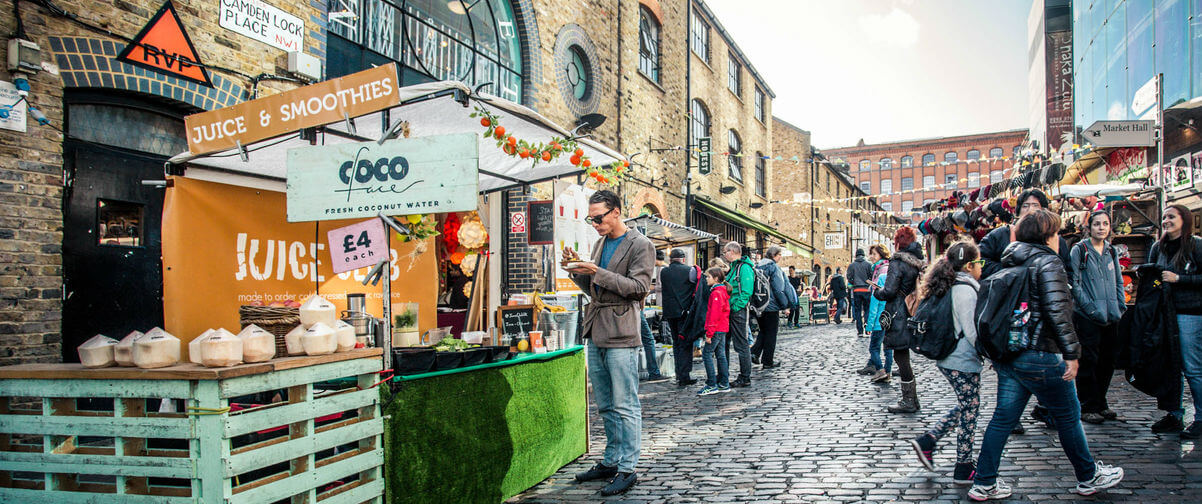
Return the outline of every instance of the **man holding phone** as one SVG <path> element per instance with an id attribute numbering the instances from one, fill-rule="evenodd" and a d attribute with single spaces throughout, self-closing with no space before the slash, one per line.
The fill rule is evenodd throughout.
<path id="1" fill-rule="evenodd" d="M 618 194 L 602 189 L 589 198 L 588 221 L 602 238 L 593 246 L 592 261 L 584 261 L 568 247 L 563 250 L 563 267 L 571 274 L 571 278 L 591 299 L 584 309 L 581 332 L 586 340 L 588 372 L 599 414 L 603 421 L 607 441 L 603 459 L 589 470 L 575 475 L 578 482 L 609 479 L 609 483 L 601 491 L 602 495 L 615 495 L 629 490 L 637 480 L 635 469 L 641 446 L 641 406 L 638 396 L 638 356 L 641 349 L 640 333 L 642 302 L 650 290 L 655 261 L 655 249 L 650 240 L 623 222 Z"/>

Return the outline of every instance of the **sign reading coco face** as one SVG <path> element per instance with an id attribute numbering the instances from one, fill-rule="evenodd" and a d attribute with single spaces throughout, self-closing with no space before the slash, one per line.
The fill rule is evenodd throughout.
<path id="1" fill-rule="evenodd" d="M 382 145 L 371 142 L 297 148 L 287 151 L 287 222 L 315 221 L 376 216 L 381 212 L 387 215 L 401 215 L 475 210 L 477 206 L 478 180 L 478 136 L 474 133 L 457 134 L 392 140 Z"/>
<path id="2" fill-rule="evenodd" d="M 301 51 L 303 46 L 304 22 L 299 18 L 258 0 L 220 0 L 220 16 L 219 23 L 221 27 L 286 51 Z"/>
<path id="3" fill-rule="evenodd" d="M 239 142 L 244 146 L 259 140 L 275 137 L 305 128 L 341 121 L 347 116 L 354 117 L 399 105 L 396 63 L 384 65 L 345 76 L 212 111 L 186 116 L 185 121 L 189 153 L 198 155 L 235 148 Z"/>

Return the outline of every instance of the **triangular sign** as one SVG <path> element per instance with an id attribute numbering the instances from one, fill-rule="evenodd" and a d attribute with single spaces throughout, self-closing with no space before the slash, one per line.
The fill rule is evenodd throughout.
<path id="1" fill-rule="evenodd" d="M 168 0 L 123 51 L 118 55 L 117 59 L 158 72 L 188 80 L 205 86 L 212 87 L 209 77 L 186 31 L 172 2 Z"/>

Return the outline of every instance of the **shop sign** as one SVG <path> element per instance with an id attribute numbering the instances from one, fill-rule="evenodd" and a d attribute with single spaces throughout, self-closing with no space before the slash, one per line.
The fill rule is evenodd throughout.
<path id="1" fill-rule="evenodd" d="M 1150 147 L 1155 145 L 1154 134 L 1154 121 L 1139 120 L 1125 121 L 1098 120 L 1082 132 L 1084 140 L 1098 147 Z"/>
<path id="2" fill-rule="evenodd" d="M 1190 154 L 1183 154 L 1173 159 L 1165 168 L 1168 175 L 1168 184 L 1171 188 L 1172 193 L 1192 189 L 1194 184 L 1193 173 L 1190 164 Z"/>
<path id="3" fill-rule="evenodd" d="M 525 213 L 521 212 L 512 212 L 510 219 L 510 233 L 526 233 L 526 220 Z"/>
<path id="4" fill-rule="evenodd" d="M 534 201 L 528 202 L 527 210 L 529 226 L 528 230 L 527 243 L 531 245 L 548 245 L 554 243 L 555 220 L 554 209 L 554 201 L 547 200 L 545 201 Z"/>
<path id="5" fill-rule="evenodd" d="M 219 25 L 226 29 L 286 51 L 300 51 L 303 46 L 304 22 L 300 19 L 260 0 L 220 0 Z"/>
<path id="6" fill-rule="evenodd" d="M 212 87 L 208 74 L 177 13 L 172 2 L 168 0 L 117 57 L 118 60 L 165 74 Z"/>
<path id="7" fill-rule="evenodd" d="M 329 231 L 327 235 L 334 273 L 341 273 L 377 264 L 382 260 L 389 257 L 389 248 L 383 221 L 377 218 L 372 219 Z"/>
<path id="8" fill-rule="evenodd" d="M 317 221 L 377 216 L 380 212 L 386 215 L 403 215 L 477 210 L 478 185 L 478 137 L 476 133 L 455 134 L 392 140 L 380 145 L 375 142 L 353 143 L 295 148 L 287 152 L 287 222 Z"/>
<path id="9" fill-rule="evenodd" d="M 703 175 L 711 173 L 711 139 L 708 137 L 697 138 L 697 147 L 700 152 L 698 154 L 698 172 Z"/>
<path id="10" fill-rule="evenodd" d="M 396 63 L 390 63 L 385 65 L 216 110 L 190 115 L 185 118 L 186 133 L 190 154 L 197 155 L 227 150 L 243 145 L 312 127 L 340 121 L 399 105 Z"/>
<path id="11" fill-rule="evenodd" d="M 6 117 L 0 118 L 0 128 L 10 130 L 21 132 L 26 132 L 27 104 L 23 102 L 18 105 L 9 109 Z M 6 81 L 0 81 L 0 102 L 5 103 L 15 103 L 21 98 L 14 84 Z"/>
<path id="12" fill-rule="evenodd" d="M 843 232 L 828 232 L 824 234 L 824 248 L 828 250 L 837 249 L 843 249 L 846 247 L 845 242 L 845 238 L 846 234 Z"/>
<path id="13" fill-rule="evenodd" d="M 1049 56 L 1046 60 L 1046 143 L 1051 151 L 1055 151 L 1065 144 L 1072 144 L 1073 128 L 1073 113 L 1072 109 L 1073 89 L 1072 31 L 1059 31 L 1046 34 L 1045 46 Z"/>

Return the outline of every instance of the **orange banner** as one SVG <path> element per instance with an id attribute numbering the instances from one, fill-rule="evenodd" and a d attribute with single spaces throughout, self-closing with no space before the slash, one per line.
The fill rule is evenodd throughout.
<path id="1" fill-rule="evenodd" d="M 165 328 L 186 343 L 207 329 L 223 327 L 235 333 L 239 332 L 239 306 L 258 301 L 266 303 L 291 299 L 302 302 L 317 291 L 334 303 L 341 314 L 348 293 L 366 293 L 369 312 L 382 317 L 382 284 L 365 286 L 360 283 L 369 268 L 334 275 L 326 242 L 326 231 L 355 223 L 351 220 L 287 224 L 284 193 L 175 177 L 173 186 L 167 190 L 162 223 L 162 239 Z M 392 303 L 419 302 L 419 320 L 422 331 L 435 326 L 438 283 L 434 245 L 410 263 L 414 243 L 403 243 L 391 235 L 391 257 Z"/>

